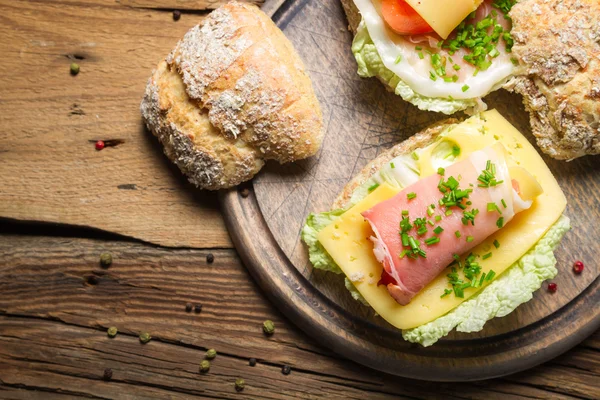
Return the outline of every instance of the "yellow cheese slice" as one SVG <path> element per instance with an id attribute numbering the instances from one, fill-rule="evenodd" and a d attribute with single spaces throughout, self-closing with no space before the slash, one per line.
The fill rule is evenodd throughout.
<path id="1" fill-rule="evenodd" d="M 434 31 L 445 40 L 453 30 L 472 12 L 481 4 L 483 0 L 405 0 L 431 27 Z"/>
<path id="2" fill-rule="evenodd" d="M 526 253 L 547 231 L 558 219 L 566 207 L 566 200 L 557 182 L 533 146 L 507 121 L 495 109 L 482 114 L 480 118 L 474 117 L 451 129 L 447 135 L 425 149 L 419 156 L 419 164 L 422 178 L 437 171 L 432 162 L 431 154 L 441 141 L 448 141 L 459 146 L 462 150 L 458 160 L 466 157 L 473 151 L 501 142 L 507 150 L 507 165 L 519 165 L 533 175 L 543 189 L 543 193 L 537 197 L 531 208 L 518 214 L 502 229 L 474 249 L 473 253 L 484 254 L 492 252 L 493 256 L 485 260 L 478 260 L 483 272 L 495 271 L 497 277 Z M 407 306 L 402 306 L 395 302 L 384 286 L 376 286 L 383 268 L 374 257 L 372 242 L 367 238 L 373 234 L 369 225 L 359 213 L 394 195 L 400 190 L 387 185 L 382 185 L 318 234 L 318 240 L 353 283 L 357 289 L 378 314 L 395 327 L 402 329 L 414 328 L 431 321 L 445 314 L 486 286 L 487 282 L 481 287 L 465 289 L 463 298 L 457 298 L 453 294 L 440 298 L 445 289 L 450 288 L 445 271 L 420 292 Z M 493 245 L 494 240 L 498 240 L 500 248 L 496 249 Z"/>

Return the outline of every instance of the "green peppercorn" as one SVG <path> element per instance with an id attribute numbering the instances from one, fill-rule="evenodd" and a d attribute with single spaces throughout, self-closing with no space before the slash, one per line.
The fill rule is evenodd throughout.
<path id="1" fill-rule="evenodd" d="M 206 353 L 205 357 L 210 360 L 214 359 L 217 355 L 217 351 L 214 349 L 209 349 Z"/>
<path id="2" fill-rule="evenodd" d="M 245 386 L 245 382 L 244 379 L 238 378 L 235 382 L 235 390 L 239 392 L 243 391 Z"/>
<path id="3" fill-rule="evenodd" d="M 73 62 L 70 66 L 70 71 L 72 75 L 77 75 L 80 71 L 80 66 L 78 64 Z"/>
<path id="4" fill-rule="evenodd" d="M 151 335 L 147 332 L 143 332 L 139 335 L 139 339 L 142 344 L 144 344 L 148 343 L 151 339 L 152 338 Z"/>
<path id="5" fill-rule="evenodd" d="M 100 257 L 100 265 L 105 268 L 108 268 L 112 263 L 112 255 L 109 253 L 102 253 Z"/>
<path id="6" fill-rule="evenodd" d="M 109 327 L 107 331 L 107 335 L 111 338 L 113 338 L 117 335 L 118 331 L 117 327 Z"/>
<path id="7" fill-rule="evenodd" d="M 275 327 L 274 323 L 270 320 L 266 320 L 263 324 L 263 329 L 264 333 L 268 335 L 272 335 L 274 333 Z"/>
<path id="8" fill-rule="evenodd" d="M 200 371 L 201 373 L 205 373 L 209 371 L 210 367 L 210 362 L 207 360 L 203 360 L 200 364 Z"/>

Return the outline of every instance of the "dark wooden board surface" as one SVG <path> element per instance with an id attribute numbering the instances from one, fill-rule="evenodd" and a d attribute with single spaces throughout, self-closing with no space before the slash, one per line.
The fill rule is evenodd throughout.
<path id="1" fill-rule="evenodd" d="M 267 291 L 286 297 L 288 290 L 297 290 L 304 305 L 298 316 L 304 324 L 316 324 L 336 332 L 331 335 L 347 335 L 348 342 L 339 348 L 352 359 L 362 359 L 361 351 L 376 350 L 379 360 L 370 362 L 370 366 L 402 375 L 425 378 L 433 366 L 443 364 L 440 358 L 456 356 L 452 352 L 440 348 L 475 338 L 488 338 L 487 344 L 498 346 L 502 343 L 506 352 L 510 353 L 509 343 L 498 335 L 510 333 L 537 343 L 527 351 L 533 352 L 544 349 L 535 360 L 540 362 L 565 350 L 583 338 L 578 329 L 589 334 L 600 322 L 600 310 L 593 306 L 598 295 L 599 271 L 594 255 L 600 251 L 600 212 L 597 208 L 598 196 L 589 193 L 600 193 L 600 165 L 595 157 L 587 157 L 567 163 L 544 157 L 570 201 L 567 212 L 575 229 L 567 235 L 557 251 L 559 275 L 555 280 L 560 289 L 552 295 L 544 287 L 536 293 L 534 299 L 507 316 L 489 321 L 481 332 L 470 334 L 453 333 L 433 350 L 422 350 L 422 359 L 414 365 L 427 366 L 421 373 L 398 369 L 399 365 L 410 365 L 410 357 L 404 357 L 403 364 L 395 364 L 398 354 L 412 347 L 403 343 L 400 334 L 368 308 L 353 300 L 344 286 L 343 279 L 333 274 L 312 269 L 304 246 L 300 240 L 300 231 L 309 212 L 327 210 L 350 178 L 357 174 L 365 164 L 385 149 L 446 116 L 421 111 L 389 92 L 377 81 L 360 79 L 356 74 L 356 64 L 350 51 L 351 35 L 345 28 L 347 24 L 338 0 L 312 1 L 287 2 L 274 18 L 296 47 L 307 66 L 323 109 L 326 130 L 323 148 L 313 159 L 282 167 L 271 163 L 253 182 L 253 199 L 240 203 L 234 190 L 222 197 L 229 222 L 228 226 L 241 254 Z M 523 110 L 519 96 L 503 91 L 492 93 L 486 100 L 490 108 L 495 108 L 531 139 L 527 113 Z M 519 366 L 524 353 L 515 353 L 500 360 L 477 361 L 461 378 L 489 377 L 500 374 L 500 362 L 504 365 L 503 374 Z M 316 322 L 317 315 L 326 313 L 325 298 L 356 319 L 359 331 L 375 324 L 377 333 L 371 336 L 372 348 L 365 341 L 358 344 L 351 337 L 356 326 L 346 327 L 346 315 Z M 577 311 L 582 319 L 566 343 L 566 332 L 540 329 L 551 317 L 556 324 L 558 318 L 570 325 L 577 296 L 583 306 Z M 575 259 L 585 260 L 587 268 L 584 274 L 576 275 L 570 270 Z M 262 262 L 268 253 L 279 249 L 283 255 L 277 262 Z M 390 334 L 393 338 L 387 351 L 378 348 L 377 343 Z M 259 243 L 254 254 L 250 241 Z M 316 332 L 318 328 L 305 326 L 305 330 Z M 438 379 L 454 379 L 449 374 Z M 291 275 L 283 276 L 281 269 Z M 246 230 L 242 224 L 251 224 Z M 493 363 L 498 363 L 496 372 Z"/>

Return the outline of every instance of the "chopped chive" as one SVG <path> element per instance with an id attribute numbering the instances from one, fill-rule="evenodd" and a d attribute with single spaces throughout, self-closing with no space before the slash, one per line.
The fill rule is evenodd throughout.
<path id="1" fill-rule="evenodd" d="M 458 231 L 455 231 L 455 236 L 458 238 L 462 237 L 461 236 L 461 235 L 460 231 L 456 230 Z"/>
<path id="2" fill-rule="evenodd" d="M 479 283 L 479 285 L 480 287 L 483 283 L 485 279 L 486 275 L 486 273 L 482 273 Z"/>
<path id="3" fill-rule="evenodd" d="M 424 59 L 424 56 L 422 52 L 420 51 L 419 50 L 418 55 L 419 59 Z"/>
<path id="4" fill-rule="evenodd" d="M 492 255 L 491 251 L 490 253 L 484 254 L 482 257 L 483 260 L 490 258 Z"/>
<path id="5" fill-rule="evenodd" d="M 448 216 L 452 215 L 453 212 L 451 210 L 447 210 L 445 213 L 446 216 Z"/>
<path id="6" fill-rule="evenodd" d="M 430 207 L 427 208 L 427 213 L 429 217 L 433 216 L 434 212 L 434 210 Z"/>
<path id="7" fill-rule="evenodd" d="M 445 172 L 445 169 L 441 167 L 439 167 L 437 171 L 438 174 L 442 176 L 444 176 Z"/>
<path id="8" fill-rule="evenodd" d="M 474 239 L 474 237 L 472 236 L 467 236 L 466 238 L 466 242 L 472 242 Z"/>
<path id="9" fill-rule="evenodd" d="M 408 210 L 402 210 L 402 215 L 404 216 L 408 216 L 409 212 Z"/>
<path id="10" fill-rule="evenodd" d="M 402 56 L 400 55 L 396 58 L 395 63 L 396 64 L 397 64 L 401 62 L 402 58 Z"/>
<path id="11" fill-rule="evenodd" d="M 440 222 L 442 218 L 440 215 L 436 215 L 438 216 L 435 216 L 435 220 L 436 222 Z"/>
<path id="12" fill-rule="evenodd" d="M 505 218 L 501 217 L 497 220 L 496 224 L 498 228 L 502 228 L 504 224 L 504 219 Z"/>
<path id="13" fill-rule="evenodd" d="M 439 297 L 442 298 L 452 293 L 452 290 L 450 289 L 444 289 L 444 293 Z"/>
<path id="14" fill-rule="evenodd" d="M 406 233 L 402 233 L 401 236 L 402 244 L 405 248 L 406 247 L 409 245 L 408 236 Z"/>
<path id="15" fill-rule="evenodd" d="M 415 48 L 417 51 L 422 50 L 422 47 L 420 46 L 415 46 Z"/>
<path id="16" fill-rule="evenodd" d="M 368 188 L 368 191 L 369 193 L 373 191 L 379 187 L 381 185 L 378 183 L 376 183 L 374 184 Z"/>
<path id="17" fill-rule="evenodd" d="M 411 155 L 411 157 L 415 160 L 419 160 L 419 157 L 417 153 L 415 152 L 414 151 Z"/>
<path id="18" fill-rule="evenodd" d="M 497 250 L 500 246 L 500 242 L 499 244 L 498 240 L 494 240 L 493 244 Z"/>
<path id="19" fill-rule="evenodd" d="M 487 275 L 486 280 L 486 281 L 490 281 L 495 277 L 496 273 L 492 270 L 490 270 Z"/>
<path id="20" fill-rule="evenodd" d="M 462 86 L 461 90 L 463 91 L 461 92 L 466 92 L 469 88 L 469 86 L 465 84 L 466 85 Z"/>
<path id="21" fill-rule="evenodd" d="M 435 225 L 433 221 L 429 220 L 428 219 L 427 223 L 432 226 L 434 226 Z"/>
<path id="22" fill-rule="evenodd" d="M 425 244 L 429 246 L 430 245 L 436 244 L 440 242 L 440 238 L 438 237 L 432 237 L 425 240 Z"/>
<path id="23" fill-rule="evenodd" d="M 390 163 L 392 169 L 395 169 L 395 165 L 392 161 L 391 164 Z"/>
<path id="24" fill-rule="evenodd" d="M 409 193 L 407 195 L 408 200 L 411 200 L 416 198 L 417 196 L 417 194 L 413 192 Z"/>
<path id="25" fill-rule="evenodd" d="M 506 203 L 504 199 L 502 199 L 501 202 L 504 208 L 508 208 L 507 207 Z"/>
<path id="26" fill-rule="evenodd" d="M 433 230 L 435 234 L 440 234 L 445 230 L 440 226 L 438 226 Z"/>

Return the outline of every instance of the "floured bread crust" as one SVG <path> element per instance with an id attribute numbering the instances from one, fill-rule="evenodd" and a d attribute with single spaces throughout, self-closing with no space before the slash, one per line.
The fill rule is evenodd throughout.
<path id="1" fill-rule="evenodd" d="M 348 205 L 354 191 L 363 184 L 374 174 L 393 159 L 401 155 L 409 154 L 418 149 L 423 148 L 434 142 L 438 135 L 443 132 L 445 128 L 452 124 L 460 123 L 455 119 L 447 119 L 421 132 L 398 144 L 382 153 L 366 165 L 357 176 L 352 179 L 344 188 L 341 194 L 337 197 L 332 206 L 332 210 L 344 208 Z"/>
<path id="2" fill-rule="evenodd" d="M 507 88 L 523 94 L 525 107 L 529 112 L 533 132 L 541 149 L 552 157 L 559 159 L 572 159 L 588 154 L 600 154 L 600 0 L 524 0 L 513 6 L 510 15 L 513 21 L 512 35 L 515 41 L 513 53 L 524 68 L 523 75 L 517 77 L 508 83 Z"/>
<path id="3" fill-rule="evenodd" d="M 270 19 L 255 6 L 232 2 L 212 12 L 201 24 L 190 30 L 166 59 L 160 63 L 149 80 L 141 107 L 142 115 L 148 127 L 164 146 L 165 153 L 197 187 L 205 189 L 215 190 L 234 186 L 253 177 L 269 158 L 285 163 L 315 155 L 322 141 L 322 115 L 309 78 L 300 59 L 290 43 Z"/>

